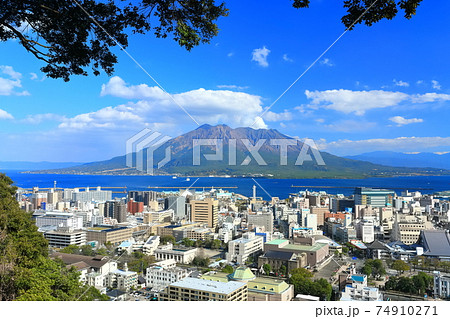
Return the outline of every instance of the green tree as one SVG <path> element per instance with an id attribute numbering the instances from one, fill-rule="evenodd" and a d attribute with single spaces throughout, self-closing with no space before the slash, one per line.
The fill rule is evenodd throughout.
<path id="1" fill-rule="evenodd" d="M 345 0 L 343 7 L 347 10 L 347 14 L 341 18 L 342 22 L 347 28 L 351 27 L 357 20 L 356 24 L 361 23 L 365 23 L 368 27 L 383 19 L 391 20 L 398 14 L 399 10 L 403 10 L 405 19 L 411 19 L 416 13 L 416 9 L 423 0 L 377 0 L 379 1 L 371 0 Z M 294 0 L 293 3 L 294 8 L 308 8 L 310 4 L 311 0 Z M 367 10 L 368 10 L 364 16 L 360 16 Z"/>
<path id="2" fill-rule="evenodd" d="M 195 242 L 192 240 L 186 237 L 187 238 L 183 238 L 181 241 L 181 244 L 185 246 L 186 247 L 190 247 L 194 246 Z"/>
<path id="3" fill-rule="evenodd" d="M 48 257 L 48 244 L 42 234 L 38 232 L 31 218 L 31 214 L 22 211 L 16 201 L 14 196 L 16 188 L 12 186 L 11 179 L 0 173 L 0 300 L 86 300 L 103 299 L 107 297 L 101 295 L 97 289 L 82 286 L 79 280 L 79 272 L 74 268 L 69 269 L 58 259 L 53 260 Z"/>
<path id="4" fill-rule="evenodd" d="M 77 245 L 72 244 L 68 246 L 61 249 L 60 251 L 61 253 L 76 254 L 80 254 L 80 247 Z"/>
<path id="5" fill-rule="evenodd" d="M 234 272 L 234 268 L 230 265 L 227 265 L 223 267 L 222 271 L 226 273 L 229 273 L 230 274 Z"/>
<path id="6" fill-rule="evenodd" d="M 409 265 L 405 262 L 402 260 L 396 260 L 392 263 L 391 268 L 400 272 L 401 273 L 410 269 Z"/>
<path id="7" fill-rule="evenodd" d="M 286 275 L 287 271 L 287 269 L 285 265 L 281 265 L 279 270 L 280 274 L 285 275 Z"/>
<path id="8" fill-rule="evenodd" d="M 167 236 L 162 236 L 160 239 L 161 244 L 166 244 L 170 242 L 170 243 L 175 244 L 176 242 L 176 240 L 174 236 L 170 235 L 165 235 Z"/>
<path id="9" fill-rule="evenodd" d="M 85 256 L 93 256 L 95 255 L 95 251 L 93 250 L 92 246 L 88 245 L 84 245 L 80 247 L 81 251 L 81 254 Z"/>
<path id="10" fill-rule="evenodd" d="M 1 7 L 0 20 L 0 41 L 16 40 L 23 48 L 45 64 L 41 69 L 50 78 L 61 78 L 68 82 L 71 75 L 87 75 L 90 67 L 94 75 L 99 75 L 101 69 L 111 76 L 118 58 L 110 49 L 119 43 L 123 48 L 128 45 L 128 32 L 146 34 L 152 30 L 157 39 L 170 36 L 181 46 L 189 50 L 201 43 L 208 43 L 219 32 L 215 21 L 228 13 L 224 3 L 216 4 L 216 0 L 140 0 L 128 3 L 124 1 L 112 0 L 101 1 L 87 0 L 78 0 L 81 9 L 75 1 L 57 0 L 24 0 L 20 1 L 4 0 Z M 107 35 L 114 37 L 115 41 Z"/>
<path id="11" fill-rule="evenodd" d="M 270 264 L 264 264 L 263 267 L 263 269 L 266 275 L 269 275 L 272 270 L 272 266 L 271 268 Z"/>

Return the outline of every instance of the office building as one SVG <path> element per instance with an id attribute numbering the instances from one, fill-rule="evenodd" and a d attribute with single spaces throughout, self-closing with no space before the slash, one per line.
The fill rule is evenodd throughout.
<path id="1" fill-rule="evenodd" d="M 174 211 L 174 220 L 180 220 L 187 219 L 186 208 L 186 201 L 185 197 L 181 196 L 170 196 L 164 199 L 164 207 L 165 211 L 170 209 Z"/>
<path id="2" fill-rule="evenodd" d="M 179 281 L 189 276 L 190 272 L 185 268 L 176 267 L 176 261 L 172 259 L 157 263 L 147 268 L 146 275 L 146 283 L 147 287 L 151 287 L 153 291 L 160 291 L 164 289 L 172 283 Z"/>
<path id="3" fill-rule="evenodd" d="M 194 200 L 190 201 L 191 217 L 191 221 L 196 222 L 201 222 L 207 224 L 208 227 L 213 228 L 217 227 L 218 219 L 218 201 L 213 199 L 208 198 L 203 200 Z"/>
<path id="4" fill-rule="evenodd" d="M 373 188 L 357 187 L 355 190 L 354 197 L 355 201 L 355 205 L 365 205 L 363 206 L 369 205 L 373 207 L 384 207 L 390 205 L 391 207 L 393 203 L 393 199 L 396 195 L 394 191 L 385 189 L 377 189 Z"/>
<path id="5" fill-rule="evenodd" d="M 255 214 L 248 214 L 247 217 L 247 224 L 259 227 L 264 227 L 264 231 L 269 233 L 273 233 L 273 214 L 271 213 L 259 213 Z"/>
<path id="6" fill-rule="evenodd" d="M 101 187 L 97 187 L 96 190 L 91 190 L 88 186 L 84 191 L 80 192 L 79 188 L 74 189 L 72 193 L 72 201 L 77 202 L 77 201 L 84 202 L 93 202 L 91 201 L 100 202 L 104 202 L 108 201 L 112 199 L 112 191 L 105 191 L 101 190 Z"/>
<path id="7" fill-rule="evenodd" d="M 228 262 L 234 262 L 240 264 L 244 264 L 245 262 L 250 256 L 255 257 L 263 252 L 264 241 L 263 237 L 255 235 L 255 233 L 247 232 L 242 235 L 242 237 L 228 242 L 228 251 L 226 254 L 226 258 Z"/>
<path id="8" fill-rule="evenodd" d="M 66 247 L 70 245 L 75 245 L 80 246 L 86 244 L 86 233 L 81 230 L 75 230 L 71 228 L 59 228 L 56 230 L 49 231 L 44 233 L 44 237 L 48 240 L 48 243 L 50 247 L 62 248 Z"/>
<path id="9" fill-rule="evenodd" d="M 442 274 L 438 271 L 434 271 L 433 273 L 434 283 L 433 292 L 435 297 L 443 298 L 446 299 L 450 298 L 450 276 Z"/>

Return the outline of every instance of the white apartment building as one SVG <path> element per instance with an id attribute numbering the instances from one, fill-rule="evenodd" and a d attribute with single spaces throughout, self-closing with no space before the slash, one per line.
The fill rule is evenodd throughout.
<path id="1" fill-rule="evenodd" d="M 162 262 L 155 264 L 147 269 L 146 274 L 146 279 L 147 287 L 151 287 L 153 291 L 160 291 L 164 289 L 172 283 L 179 281 L 189 276 L 190 272 L 186 269 L 181 268 L 176 266 L 176 260 L 167 260 Z"/>
<path id="2" fill-rule="evenodd" d="M 445 298 L 449 298 L 450 296 L 450 276 L 448 275 L 442 275 L 439 271 L 435 271 L 433 272 L 434 280 L 434 288 L 433 292 L 435 297 Z"/>
<path id="3" fill-rule="evenodd" d="M 54 247 L 61 248 L 66 247 L 70 245 L 76 245 L 80 246 L 86 244 L 86 233 L 81 230 L 75 230 L 72 228 L 59 228 L 56 230 L 52 230 L 43 234 L 48 241 L 50 247 Z"/>
<path id="4" fill-rule="evenodd" d="M 382 295 L 377 288 L 367 286 L 367 275 L 352 275 L 351 278 L 352 282 L 351 285 L 346 285 L 341 297 L 340 301 L 383 301 Z"/>
<path id="5" fill-rule="evenodd" d="M 49 226 L 66 227 L 76 229 L 81 229 L 83 226 L 83 217 L 79 216 L 76 216 L 72 213 L 67 213 L 55 211 L 51 212 L 46 212 L 45 215 L 35 217 L 36 226 L 39 228 L 45 226 Z"/>
<path id="6" fill-rule="evenodd" d="M 262 253 L 264 244 L 263 241 L 263 237 L 255 235 L 252 231 L 247 233 L 244 233 L 242 237 L 235 240 L 230 241 L 228 244 L 228 251 L 226 254 L 226 258 L 228 262 L 235 262 L 240 264 L 244 264 L 248 257 L 255 254 Z"/>
<path id="7" fill-rule="evenodd" d="M 108 273 L 105 277 L 105 286 L 107 287 L 116 288 L 120 290 L 128 291 L 132 287 L 137 287 L 138 283 L 138 274 L 132 271 L 128 271 L 126 264 L 125 265 L 124 270 L 117 269 Z"/>
<path id="8" fill-rule="evenodd" d="M 155 250 L 155 256 L 158 261 L 173 259 L 178 263 L 188 264 L 192 262 L 195 257 L 197 253 L 197 248 L 176 248 L 174 249 L 172 244 L 169 244 Z"/>

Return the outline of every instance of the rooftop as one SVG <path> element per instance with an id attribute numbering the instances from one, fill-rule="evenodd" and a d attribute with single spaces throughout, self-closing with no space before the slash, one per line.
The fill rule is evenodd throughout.
<path id="1" fill-rule="evenodd" d="M 180 281 L 171 284 L 171 286 L 175 287 L 192 289 L 212 292 L 222 294 L 229 294 L 238 289 L 244 287 L 246 283 L 234 281 L 226 282 L 219 282 L 215 281 L 213 282 L 209 280 L 187 277 Z"/>
<path id="2" fill-rule="evenodd" d="M 425 252 L 424 253 L 425 256 L 433 256 L 446 257 L 450 257 L 450 235 L 448 231 L 444 230 L 423 230 L 421 234 L 422 239 Z"/>

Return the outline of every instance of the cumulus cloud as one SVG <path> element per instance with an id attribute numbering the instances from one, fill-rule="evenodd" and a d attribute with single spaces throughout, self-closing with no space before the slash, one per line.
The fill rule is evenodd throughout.
<path id="1" fill-rule="evenodd" d="M 183 125 L 191 121 L 180 107 L 182 107 L 199 123 L 219 124 L 226 123 L 232 126 L 250 126 L 263 111 L 261 96 L 227 90 L 207 90 L 202 88 L 175 94 L 169 96 L 158 87 L 151 87 L 145 84 L 130 85 L 117 76 L 110 79 L 106 84 L 102 85 L 101 96 L 112 96 L 138 101 L 129 101 L 125 104 L 114 107 L 109 107 L 93 112 L 78 115 L 72 118 L 64 119 L 59 128 L 79 129 L 94 128 L 100 129 L 105 128 L 114 128 L 133 125 L 140 126 L 156 122 Z M 289 112 L 278 114 L 271 112 L 266 119 L 270 121 L 277 119 L 282 120 L 289 120 Z M 267 128 L 263 119 L 258 119 L 253 128 Z"/>
<path id="2" fill-rule="evenodd" d="M 424 103 L 450 100 L 450 95 L 444 94 L 431 93 L 411 95 L 405 93 L 380 90 L 362 91 L 356 91 L 341 89 L 337 90 L 315 91 L 305 90 L 306 97 L 311 100 L 309 107 L 312 108 L 319 108 L 330 109 L 345 113 L 354 113 L 357 115 L 364 115 L 366 111 L 373 109 L 391 107 L 396 106 L 403 102 L 408 101 L 414 103 Z"/>
<path id="3" fill-rule="evenodd" d="M 13 95 L 29 95 L 29 91 L 16 91 L 16 89 L 22 87 L 21 80 L 22 74 L 16 71 L 10 66 L 6 66 L 2 65 L 0 68 L 1 73 L 2 73 L 8 77 L 0 77 L 0 95 L 8 96 Z"/>
<path id="4" fill-rule="evenodd" d="M 400 80 L 398 81 L 394 79 L 393 81 L 396 86 L 404 87 L 408 87 L 411 85 L 407 82 L 405 82 Z"/>
<path id="5" fill-rule="evenodd" d="M 389 120 L 397 124 L 397 126 L 401 126 L 415 123 L 419 123 L 423 122 L 423 119 L 417 118 L 415 118 L 407 119 L 401 116 L 396 116 L 389 118 Z"/>
<path id="6" fill-rule="evenodd" d="M 252 61 L 254 61 L 258 63 L 261 67 L 268 67 L 269 65 L 267 58 L 269 54 L 271 51 L 264 46 L 262 47 L 264 48 L 255 49 L 253 50 L 252 55 Z"/>
<path id="7" fill-rule="evenodd" d="M 1 109 L 0 110 L 0 120 L 4 120 L 13 119 L 15 118 L 9 113 Z"/>
<path id="8" fill-rule="evenodd" d="M 432 88 L 436 89 L 437 90 L 441 90 L 441 86 L 439 82 L 435 80 L 430 81 L 432 82 Z"/>
<path id="9" fill-rule="evenodd" d="M 264 115 L 264 120 L 271 122 L 287 121 L 292 120 L 292 113 L 286 110 L 285 109 L 283 113 L 275 113 L 271 111 L 266 112 Z"/>
<path id="10" fill-rule="evenodd" d="M 320 149 L 334 154 L 341 155 L 353 155 L 360 154 L 365 152 L 378 151 L 412 152 L 423 151 L 436 151 L 443 148 L 448 149 L 450 146 L 450 137 L 416 137 L 400 137 L 389 139 L 378 139 L 354 140 L 345 139 L 336 141 L 328 142 L 324 139 L 315 141 Z"/>

